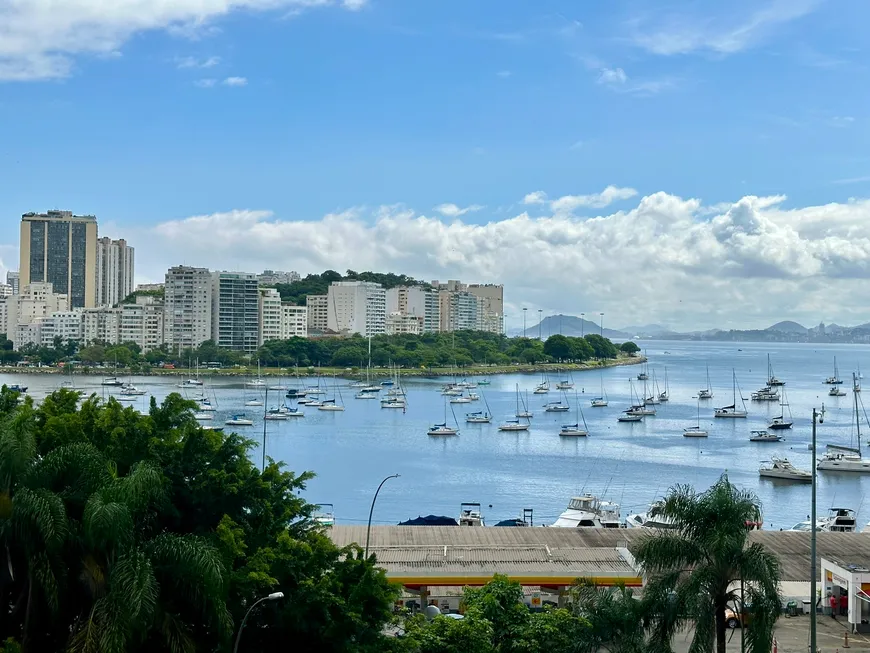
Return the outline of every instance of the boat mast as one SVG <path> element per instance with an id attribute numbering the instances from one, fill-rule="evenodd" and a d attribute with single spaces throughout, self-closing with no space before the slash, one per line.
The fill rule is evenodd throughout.
<path id="1" fill-rule="evenodd" d="M 860 457 L 861 450 L 860 437 L 860 420 L 858 408 L 858 393 L 854 392 L 854 387 L 857 382 L 856 375 L 857 374 L 853 373 L 853 390 L 855 410 L 856 424 L 857 449 Z"/>

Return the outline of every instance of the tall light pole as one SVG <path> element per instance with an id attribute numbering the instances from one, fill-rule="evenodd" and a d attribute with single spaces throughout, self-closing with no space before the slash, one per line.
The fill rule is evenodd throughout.
<path id="1" fill-rule="evenodd" d="M 371 525 L 374 507 L 379 493 L 384 484 L 389 480 L 393 478 L 399 478 L 400 474 L 394 474 L 383 479 L 379 485 L 374 495 L 370 510 L 370 514 L 368 520 L 366 539 L 364 558 L 367 558 L 369 546 Z"/>
<path id="2" fill-rule="evenodd" d="M 539 317 L 539 341 L 542 340 L 542 309 L 538 309 Z"/>
<path id="3" fill-rule="evenodd" d="M 246 613 L 240 626 L 235 643 L 233 651 L 237 653 L 243 629 L 250 614 L 253 610 L 256 607 L 261 603 L 267 601 L 273 601 L 282 599 L 284 596 L 283 592 L 274 592 L 265 597 L 262 597 L 253 604 Z"/>
<path id="4" fill-rule="evenodd" d="M 604 314 L 602 311 L 600 314 L 600 334 L 603 339 L 603 320 Z"/>
<path id="5" fill-rule="evenodd" d="M 267 421 L 266 417 L 268 408 L 268 397 L 269 389 L 270 388 L 266 387 L 265 392 L 264 405 L 263 422 L 263 432 L 262 455 L 262 466 L 261 473 L 263 473 L 265 469 L 266 455 L 266 433 Z"/>
<path id="6" fill-rule="evenodd" d="M 528 308 L 524 307 L 522 308 L 523 314 L 523 333 L 522 335 L 525 339 L 526 335 L 526 319 L 527 309 Z"/>
<path id="7" fill-rule="evenodd" d="M 813 407 L 812 420 L 812 480 L 810 524 L 811 532 L 811 596 L 810 629 L 810 653 L 816 653 L 817 649 L 817 569 L 816 564 L 817 542 L 816 528 L 817 512 L 816 508 L 817 486 L 816 452 L 817 446 L 817 423 L 823 423 L 825 411 L 824 404 L 819 412 Z"/>
<path id="8" fill-rule="evenodd" d="M 581 312 L 580 314 L 581 318 L 581 338 L 584 337 L 585 316 L 585 312 Z"/>

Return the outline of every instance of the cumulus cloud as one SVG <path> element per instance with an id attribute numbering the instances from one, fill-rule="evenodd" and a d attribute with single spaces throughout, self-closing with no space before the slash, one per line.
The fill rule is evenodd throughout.
<path id="1" fill-rule="evenodd" d="M 176 67 L 180 69 L 204 69 L 213 67 L 219 64 L 221 60 L 220 57 L 214 56 L 203 59 L 197 59 L 196 57 L 189 56 L 185 57 L 180 57 L 175 59 Z"/>
<path id="2" fill-rule="evenodd" d="M 236 87 L 246 86 L 248 84 L 248 80 L 244 77 L 235 76 L 231 77 L 228 77 L 223 80 L 222 84 L 227 86 Z"/>
<path id="3" fill-rule="evenodd" d="M 601 71 L 597 81 L 601 84 L 613 86 L 621 85 L 625 84 L 628 80 L 627 74 L 625 72 L 622 68 L 603 68 Z"/>
<path id="4" fill-rule="evenodd" d="M 870 222 L 870 200 L 784 209 L 785 198 L 748 196 L 710 208 L 698 200 L 659 192 L 643 197 L 629 210 L 579 215 L 558 212 L 535 218 L 523 212 L 509 219 L 479 224 L 425 215 L 400 205 L 372 210 L 352 209 L 313 220 L 281 218 L 268 211 L 239 210 L 163 222 L 141 238 L 136 262 L 145 278 L 159 279 L 168 266 L 183 263 L 215 268 L 228 260 L 246 271 L 292 267 L 304 272 L 351 268 L 402 272 L 421 278 L 446 278 L 505 283 L 509 314 L 524 303 L 567 314 L 602 310 L 612 325 L 657 321 L 682 329 L 718 327 L 763 327 L 784 318 L 814 324 L 822 320 L 855 325 L 868 320 L 864 307 L 870 304 L 870 236 L 864 226 Z"/>
<path id="5" fill-rule="evenodd" d="M 528 205 L 533 204 L 542 204 L 547 202 L 547 194 L 543 191 L 535 191 L 526 195 L 523 200 L 523 203 Z"/>
<path id="6" fill-rule="evenodd" d="M 0 2 L 0 81 L 17 81 L 61 78 L 69 76 L 73 70 L 75 57 L 82 55 L 103 55 L 119 50 L 126 41 L 137 33 L 154 30 L 167 30 L 175 34 L 190 36 L 214 30 L 213 22 L 236 10 L 260 11 L 327 6 L 339 6 L 352 11 L 359 10 L 366 4 L 365 0 L 228 0 L 114 0 L 108 5 L 105 0 L 16 0 Z"/>
<path id="7" fill-rule="evenodd" d="M 482 210 L 484 207 L 480 205 L 473 204 L 464 208 L 452 203 L 446 203 L 436 206 L 434 210 L 445 217 L 456 218 L 471 212 L 476 212 Z"/>

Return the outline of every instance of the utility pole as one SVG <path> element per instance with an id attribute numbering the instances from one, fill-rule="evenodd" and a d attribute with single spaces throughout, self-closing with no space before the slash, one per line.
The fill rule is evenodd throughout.
<path id="1" fill-rule="evenodd" d="M 816 499 L 817 495 L 817 471 L 816 464 L 817 436 L 817 423 L 823 423 L 825 411 L 824 404 L 819 412 L 813 407 L 812 420 L 812 480 L 810 525 L 811 529 L 811 597 L 810 630 L 810 653 L 817 653 L 817 567 L 816 563 L 817 545 L 816 523 L 817 519 Z"/>
<path id="2" fill-rule="evenodd" d="M 539 317 L 539 341 L 542 340 L 542 309 L 538 309 Z"/>
<path id="3" fill-rule="evenodd" d="M 584 337 L 585 316 L 585 312 L 581 312 L 580 314 L 581 318 L 581 338 Z"/>
<path id="4" fill-rule="evenodd" d="M 522 337 L 526 338 L 526 321 L 527 309 L 528 308 L 524 307 L 522 308 L 523 314 L 523 332 Z"/>
<path id="5" fill-rule="evenodd" d="M 600 334 L 603 339 L 603 320 L 604 314 L 602 311 L 600 314 Z"/>

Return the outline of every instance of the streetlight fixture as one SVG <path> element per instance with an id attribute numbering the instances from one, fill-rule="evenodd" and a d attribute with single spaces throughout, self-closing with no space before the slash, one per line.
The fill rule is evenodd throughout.
<path id="1" fill-rule="evenodd" d="M 523 314 L 523 333 L 522 335 L 525 339 L 526 335 L 526 319 L 527 309 L 528 308 L 524 307 L 522 308 Z"/>
<path id="2" fill-rule="evenodd" d="M 282 591 L 272 593 L 265 597 L 263 597 L 256 601 L 247 611 L 240 626 L 235 643 L 233 651 L 237 653 L 240 641 L 244 627 L 249 616 L 255 607 L 266 601 L 275 601 L 285 598 Z"/>
<path id="3" fill-rule="evenodd" d="M 371 525 L 374 507 L 379 493 L 384 484 L 389 480 L 393 478 L 399 478 L 400 474 L 393 474 L 383 479 L 379 485 L 374 495 L 370 510 L 370 512 L 368 520 L 364 558 L 367 558 L 369 546 Z"/>
<path id="4" fill-rule="evenodd" d="M 604 314 L 602 311 L 600 314 L 600 334 L 603 339 L 603 320 Z"/>
<path id="5" fill-rule="evenodd" d="M 539 340 L 542 340 L 542 309 L 538 309 L 539 317 Z"/>
<path id="6" fill-rule="evenodd" d="M 263 432 L 262 455 L 262 466 L 261 473 L 264 473 L 265 469 L 266 455 L 266 436 L 267 438 L 266 429 L 268 420 L 266 419 L 268 407 L 268 397 L 269 389 L 270 388 L 266 387 L 265 392 L 264 402 L 263 425 Z"/>
<path id="7" fill-rule="evenodd" d="M 581 338 L 584 337 L 584 332 L 585 312 L 581 312 L 580 314 L 581 320 Z"/>
<path id="8" fill-rule="evenodd" d="M 810 640 L 810 653 L 815 653 L 817 650 L 817 570 L 816 563 L 817 541 L 816 527 L 817 513 L 816 505 L 817 487 L 816 448 L 817 448 L 817 421 L 820 425 L 824 420 L 825 408 L 823 403 L 820 411 L 813 407 L 812 420 L 812 480 L 810 525 L 811 533 L 811 550 L 810 554 L 811 564 L 811 585 Z"/>

